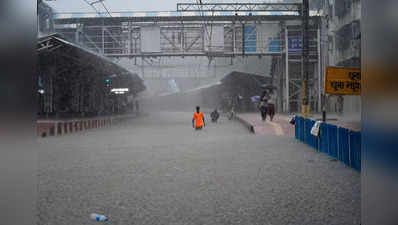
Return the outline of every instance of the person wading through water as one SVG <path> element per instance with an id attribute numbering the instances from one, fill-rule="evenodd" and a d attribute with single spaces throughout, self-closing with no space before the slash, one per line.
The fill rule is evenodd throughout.
<path id="1" fill-rule="evenodd" d="M 195 130 L 201 130 L 204 126 L 205 128 L 205 119 L 203 113 L 204 112 L 200 112 L 200 108 L 198 105 L 196 108 L 196 112 L 194 112 L 192 120 L 192 125 Z"/>
<path id="2" fill-rule="evenodd" d="M 212 122 L 217 123 L 219 116 L 220 116 L 218 112 L 217 107 L 211 114 L 211 116 Z"/>
<path id="3" fill-rule="evenodd" d="M 264 122 L 266 120 L 267 112 L 268 101 L 269 97 L 267 91 L 264 91 L 260 98 L 260 100 L 259 109 L 261 113 L 261 117 Z"/>
<path id="4" fill-rule="evenodd" d="M 269 96 L 268 102 L 268 106 L 267 111 L 270 117 L 270 121 L 274 121 L 273 120 L 275 113 L 275 105 L 277 101 L 277 97 L 274 91 L 272 90 L 271 89 Z"/>

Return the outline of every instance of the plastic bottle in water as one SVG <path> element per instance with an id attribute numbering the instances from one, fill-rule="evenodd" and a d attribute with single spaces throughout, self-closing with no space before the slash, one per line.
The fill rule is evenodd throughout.
<path id="1" fill-rule="evenodd" d="M 90 214 L 90 219 L 102 222 L 106 222 L 109 221 L 109 218 L 103 215 L 98 214 L 94 213 Z"/>

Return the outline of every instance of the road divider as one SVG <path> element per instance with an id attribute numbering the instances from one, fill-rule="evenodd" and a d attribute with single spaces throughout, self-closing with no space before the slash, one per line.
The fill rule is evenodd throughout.
<path id="1" fill-rule="evenodd" d="M 236 115 L 236 119 L 249 129 L 249 131 L 255 134 L 260 135 L 266 135 L 285 136 L 289 136 L 293 137 L 294 133 L 294 128 L 289 122 L 291 117 L 284 115 L 275 115 L 273 122 L 268 119 L 266 121 L 262 121 L 260 115 L 257 113 L 243 113 Z"/>
<path id="2" fill-rule="evenodd" d="M 249 122 L 244 119 L 238 115 L 235 116 L 235 117 L 237 121 L 238 121 L 246 127 L 247 127 L 247 128 L 251 133 L 255 133 L 255 130 L 253 125 Z"/>

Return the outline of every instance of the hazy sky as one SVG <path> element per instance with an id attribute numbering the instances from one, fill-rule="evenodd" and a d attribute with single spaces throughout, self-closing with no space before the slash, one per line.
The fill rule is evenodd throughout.
<path id="1" fill-rule="evenodd" d="M 111 11 L 160 11 L 175 10 L 176 6 L 177 0 L 105 0 L 105 4 L 107 8 Z M 94 10 L 83 0 L 54 0 L 56 1 L 46 2 L 50 5 L 58 12 L 90 12 Z M 97 10 L 103 11 L 102 4 L 96 4 Z M 95 2 L 95 0 L 87 0 L 90 2 Z"/>
<path id="2" fill-rule="evenodd" d="M 176 11 L 176 3 L 196 2 L 196 0 L 105 0 L 105 4 L 108 9 L 113 12 L 118 11 Z M 46 1 L 49 5 L 53 7 L 57 12 L 93 12 L 94 10 L 83 0 L 54 0 L 50 1 Z M 202 2 L 240 2 L 242 1 L 236 0 L 205 0 Z M 100 3 L 96 5 L 99 11 L 104 11 L 104 10 Z M 261 0 L 247 0 L 243 2 L 261 2 Z M 94 2 L 97 0 L 86 0 L 90 2 Z"/>

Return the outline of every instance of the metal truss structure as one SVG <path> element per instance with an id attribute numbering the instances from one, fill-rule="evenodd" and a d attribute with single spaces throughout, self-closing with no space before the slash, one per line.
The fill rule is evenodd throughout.
<path id="1" fill-rule="evenodd" d="M 302 110 L 303 115 L 307 117 L 309 113 L 309 88 L 308 84 L 309 78 L 309 45 L 309 36 L 310 38 L 309 29 L 309 0 L 303 0 L 302 9 L 302 41 L 303 49 L 302 53 L 303 61 L 303 82 L 302 86 L 303 94 L 301 100 L 302 98 L 302 107 L 301 112 Z"/>
<path id="2" fill-rule="evenodd" d="M 255 25 L 267 22 L 280 22 L 286 20 L 297 20 L 301 18 L 301 4 L 293 3 L 217 3 L 211 4 L 179 3 L 176 12 L 111 12 L 104 13 L 96 11 L 96 13 L 63 13 L 55 15 L 56 30 L 76 42 L 84 45 L 109 57 L 138 57 L 183 56 L 232 57 L 236 56 L 255 55 L 259 56 L 281 54 L 281 50 L 275 51 L 275 45 L 272 50 L 264 40 L 259 46 L 252 42 L 259 38 Z M 146 26 L 160 26 L 160 50 L 149 52 L 141 51 L 142 45 L 141 29 Z M 224 26 L 224 41 L 223 46 L 212 46 L 212 42 L 206 43 L 209 36 L 211 40 L 213 26 Z M 215 47 L 218 51 L 212 51 Z"/>
<path id="3" fill-rule="evenodd" d="M 201 56 L 210 58 L 217 57 L 269 56 L 276 59 L 273 71 L 275 80 L 279 80 L 281 85 L 281 98 L 284 112 L 300 112 L 302 81 L 304 72 L 302 50 L 291 48 L 292 41 L 302 41 L 302 35 L 301 18 L 296 11 L 301 8 L 300 4 L 267 4 L 268 8 L 259 11 L 255 8 L 248 8 L 238 4 L 234 5 L 236 11 L 221 11 L 229 8 L 219 8 L 210 12 L 205 10 L 200 12 L 189 11 L 199 6 L 194 4 L 186 6 L 181 3 L 178 7 L 181 12 L 114 13 L 97 15 L 84 13 L 59 14 L 55 16 L 55 30 L 71 41 L 87 47 L 108 57 L 119 58 L 131 58 L 144 60 L 156 57 L 180 57 Z M 321 93 L 320 78 L 320 37 L 316 17 L 310 19 L 311 24 L 307 36 L 309 40 L 309 66 L 308 71 L 309 103 L 314 110 L 320 102 L 316 96 Z M 142 52 L 142 29 L 149 26 L 159 27 L 160 37 L 160 51 L 154 52 Z M 267 23 L 279 24 L 280 32 L 271 42 L 258 40 L 269 40 L 260 36 L 259 27 Z M 222 26 L 224 43 L 222 47 L 218 46 L 213 46 L 205 41 L 212 28 Z M 251 6 L 260 8 L 261 4 Z M 220 6 L 229 6 L 222 3 Z M 208 50 L 214 48 L 218 50 Z"/>
<path id="4" fill-rule="evenodd" d="M 227 12 L 231 11 L 236 12 L 252 12 L 256 11 L 271 12 L 294 12 L 300 14 L 301 12 L 301 4 L 289 3 L 205 3 L 201 4 L 195 3 L 177 3 L 177 11 L 183 12 L 186 11 L 191 11 L 214 12 Z"/>
<path id="5" fill-rule="evenodd" d="M 284 75 L 281 79 L 281 85 L 283 85 L 285 93 L 283 93 L 284 98 L 282 103 L 284 111 L 289 112 L 301 112 L 301 98 L 303 94 L 303 86 L 304 70 L 307 69 L 308 81 L 307 83 L 308 87 L 308 98 L 310 109 L 314 111 L 318 109 L 319 100 L 319 96 L 321 92 L 321 88 L 320 49 L 320 33 L 316 26 L 308 30 L 307 38 L 308 36 L 308 57 L 307 66 L 304 65 L 304 61 L 302 51 L 291 50 L 289 51 L 284 50 L 284 59 L 277 59 L 283 62 L 281 64 L 285 66 Z M 283 33 L 285 41 L 289 45 L 293 45 L 292 41 L 297 37 L 302 37 L 302 31 L 301 26 L 285 26 Z"/>
<path id="6" fill-rule="evenodd" d="M 160 51 L 156 52 L 143 52 L 142 47 L 141 28 L 149 24 L 126 23 L 115 25 L 101 25 L 79 24 L 72 28 L 65 26 L 57 26 L 57 32 L 62 34 L 70 40 L 85 46 L 106 56 L 111 57 L 168 57 L 177 56 L 181 57 L 192 56 L 223 57 L 246 56 L 269 56 L 281 54 L 281 50 L 270 49 L 269 43 L 264 42 L 261 46 L 257 44 L 257 27 L 254 22 L 248 23 L 235 23 L 231 22 L 202 24 L 204 23 L 162 23 L 150 24 L 160 27 Z M 218 46 L 206 44 L 206 38 L 215 26 L 222 26 L 224 30 L 223 34 L 224 42 L 223 46 Z M 213 51 L 214 48 L 219 48 Z"/>

